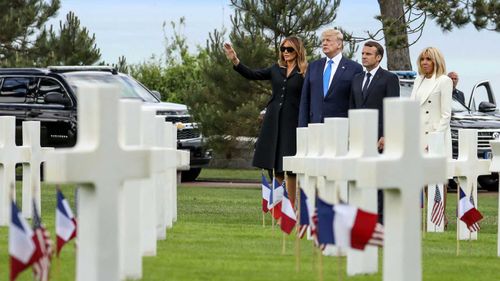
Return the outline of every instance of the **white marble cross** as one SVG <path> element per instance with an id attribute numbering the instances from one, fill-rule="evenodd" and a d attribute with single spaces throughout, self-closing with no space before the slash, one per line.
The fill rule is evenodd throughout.
<path id="1" fill-rule="evenodd" d="M 306 172 L 311 178 L 315 176 L 317 183 L 317 187 L 318 197 L 329 204 L 337 204 L 342 200 L 348 202 L 347 181 L 343 180 L 338 180 L 334 181 L 326 177 L 331 171 L 322 169 L 326 160 L 343 156 L 347 153 L 348 139 L 348 122 L 347 118 L 325 118 L 324 123 L 320 128 L 319 139 L 320 150 L 319 155 L 306 158 Z M 342 249 L 333 245 L 328 245 L 323 252 L 324 255 L 333 256 L 344 256 L 347 249 Z"/>
<path id="2" fill-rule="evenodd" d="M 166 228 L 172 226 L 173 218 L 173 198 L 171 198 L 173 194 L 172 189 L 176 187 L 176 177 L 172 179 L 172 172 L 176 171 L 178 154 L 176 150 L 168 147 L 166 137 L 172 137 L 171 125 L 165 123 L 164 117 L 159 116 L 155 116 L 152 121 L 155 125 L 155 137 L 154 144 L 157 151 L 156 155 L 163 154 L 159 163 L 157 169 L 152 178 L 154 182 L 156 190 L 156 201 L 157 221 L 156 225 L 157 229 L 157 237 L 160 241 L 166 239 Z"/>
<path id="3" fill-rule="evenodd" d="M 17 163 L 25 163 L 28 159 L 28 148 L 23 146 L 16 146 L 15 141 L 15 117 L 11 116 L 1 116 L 0 119 L 0 226 L 6 226 L 9 224 L 10 218 L 11 187 L 16 185 L 15 174 L 15 167 Z M 15 191 L 13 195 L 15 200 Z"/>
<path id="4" fill-rule="evenodd" d="M 142 278 L 142 259 L 141 236 L 142 232 L 140 227 L 142 218 L 141 209 L 142 211 L 142 199 L 144 190 L 136 187 L 141 185 L 142 180 L 128 180 L 124 182 L 123 191 L 124 204 L 122 206 L 120 219 L 123 226 L 121 234 L 121 247 L 123 250 L 121 253 L 121 266 L 120 275 L 121 279 L 129 278 L 130 279 L 138 279 Z M 142 102 L 138 100 L 128 99 L 120 100 L 120 119 L 127 125 L 122 132 L 125 146 L 140 146 L 140 129 L 141 106 Z"/>
<path id="5" fill-rule="evenodd" d="M 325 165 L 328 160 L 335 159 L 346 155 L 348 143 L 348 118 L 325 118 L 324 123 L 321 127 L 322 132 L 320 134 L 320 146 L 322 147 L 322 151 L 319 155 L 307 158 L 306 167 L 306 173 L 310 176 L 317 177 L 318 183 L 318 196 L 326 202 L 330 204 L 337 204 L 341 200 L 348 201 L 347 186 L 347 180 L 335 179 L 329 176 L 333 171 L 329 169 L 325 169 Z"/>
<path id="6" fill-rule="evenodd" d="M 332 157 L 328 158 L 318 167 L 323 175 L 325 174 L 327 180 L 336 181 L 348 181 L 349 189 L 349 203 L 370 212 L 377 213 L 377 189 L 373 188 L 357 188 L 356 184 L 357 162 L 364 157 L 378 157 L 377 145 L 378 135 L 378 111 L 370 109 L 349 110 L 349 150 L 345 156 Z M 366 250 L 362 251 L 352 249 L 347 251 L 347 274 L 351 276 L 359 274 L 365 274 L 376 273 L 378 270 L 378 249 L 373 246 L 367 246 Z M 342 134 L 345 138 L 348 134 Z"/>
<path id="7" fill-rule="evenodd" d="M 436 186 L 441 196 L 442 212 L 444 213 L 444 207 L 445 194 L 444 190 L 445 186 L 442 182 L 437 184 L 432 184 L 428 185 L 427 190 L 427 213 L 426 217 L 427 223 L 427 232 L 444 232 L 444 214 L 439 219 L 439 225 L 434 223 L 432 219 L 432 212 L 435 207 Z M 428 138 L 428 150 L 430 154 L 437 155 L 441 155 L 445 156 L 446 154 L 444 142 L 445 138 L 443 132 L 431 132 Z M 453 178 L 453 169 L 454 165 L 452 161 L 448 161 L 447 170 L 448 178 Z M 436 210 L 438 217 L 441 212 L 438 204 L 436 206 Z"/>
<path id="8" fill-rule="evenodd" d="M 177 128 L 173 123 L 169 122 L 164 122 L 165 129 L 165 133 L 163 139 L 163 147 L 175 151 L 174 160 L 175 165 L 170 165 L 166 170 L 166 179 L 167 191 L 165 195 L 165 202 L 169 202 L 168 203 L 165 209 L 165 223 L 168 229 L 173 226 L 173 222 L 176 221 L 177 211 L 177 167 L 182 168 L 189 168 L 189 156 L 190 156 L 188 151 L 176 151 L 177 147 L 177 136 L 176 138 Z"/>
<path id="9" fill-rule="evenodd" d="M 477 180 L 478 176 L 492 174 L 489 170 L 490 163 L 490 159 L 478 159 L 477 154 L 477 130 L 473 129 L 461 129 L 459 133 L 458 141 L 459 145 L 458 155 L 458 159 L 453 161 L 455 168 L 455 176 L 458 176 L 460 186 L 468 197 L 473 195 L 475 207 L 478 208 L 477 185 Z M 470 232 L 465 223 L 458 218 L 457 219 L 458 231 L 460 240 L 477 240 L 477 232 Z"/>
<path id="10" fill-rule="evenodd" d="M 179 149 L 181 150 L 177 150 L 177 170 L 171 170 L 172 177 L 177 175 L 178 181 L 172 181 L 173 186 L 172 190 L 173 202 L 173 222 L 177 222 L 177 183 L 180 183 L 180 171 L 185 171 L 190 169 L 190 150 L 185 150 Z M 173 149 L 177 149 L 177 130 L 176 126 L 172 126 L 172 131 L 173 129 L 172 135 L 173 137 L 171 145 Z"/>
<path id="11" fill-rule="evenodd" d="M 493 172 L 500 173 L 500 140 L 492 140 L 494 141 L 490 141 L 490 143 L 492 151 L 493 156 L 490 167 L 490 171 Z M 500 193 L 499 191 L 498 200 L 498 207 L 497 226 L 497 256 L 500 257 Z"/>
<path id="12" fill-rule="evenodd" d="M 296 173 L 297 180 L 300 187 L 304 188 L 303 184 L 305 180 L 305 173 L 304 162 L 306 155 L 307 157 L 307 152 L 308 128 L 304 127 L 300 127 L 296 129 L 296 141 L 297 145 L 296 154 L 293 156 L 287 156 L 283 157 L 283 170 L 292 172 Z"/>
<path id="13" fill-rule="evenodd" d="M 124 230 L 120 218 L 123 201 L 123 183 L 128 180 L 148 177 L 150 168 L 151 153 L 143 149 L 128 147 L 124 147 L 120 132 L 126 124 L 119 119 L 119 104 L 120 88 L 110 84 L 80 83 L 77 85 L 78 109 L 78 118 L 79 122 L 77 143 L 74 148 L 56 150 L 48 155 L 45 169 L 47 181 L 59 183 L 75 182 L 79 188 L 78 199 L 78 246 L 76 266 L 77 270 L 76 280 L 80 281 L 87 280 L 112 281 L 121 279 L 120 272 L 121 261 L 120 232 Z"/>
<path id="14" fill-rule="evenodd" d="M 384 129 L 385 142 L 384 153 L 378 157 L 361 159 L 358 164 L 357 175 L 357 182 L 360 188 L 375 187 L 384 189 L 384 224 L 385 231 L 384 244 L 383 281 L 422 281 L 422 263 L 420 195 L 423 186 L 432 183 L 444 182 L 446 178 L 446 157 L 437 157 L 429 154 L 423 157 L 421 149 L 419 106 L 417 102 L 398 98 L 385 98 L 384 103 Z"/>
<path id="15" fill-rule="evenodd" d="M 22 126 L 23 138 L 23 147 L 28 148 L 28 159 L 23 165 L 22 188 L 22 213 L 24 218 L 32 218 L 32 213 L 33 199 L 34 199 L 38 208 L 39 215 L 41 215 L 41 172 L 41 163 L 45 162 L 48 151 L 53 151 L 53 148 L 45 147 L 41 147 L 40 142 L 40 121 L 25 121 Z"/>
<path id="16" fill-rule="evenodd" d="M 141 185 L 142 194 L 141 199 L 142 201 L 141 206 L 142 210 L 141 213 L 142 217 L 141 222 L 141 243 L 142 251 L 144 256 L 156 256 L 158 235 L 157 230 L 157 223 L 158 219 L 157 214 L 157 193 L 156 186 L 152 178 L 142 180 Z M 156 114 L 154 110 L 141 110 L 141 116 L 140 120 L 141 124 L 140 137 L 141 147 L 151 149 L 155 146 L 156 140 L 155 141 L 156 127 L 154 121 Z"/>
<path id="17" fill-rule="evenodd" d="M 303 159 L 303 164 L 302 168 L 305 175 L 302 184 L 305 193 L 308 198 L 315 198 L 316 194 L 317 182 L 317 176 L 313 176 L 308 173 L 313 172 L 315 173 L 317 158 L 320 157 L 323 152 L 323 123 L 309 123 L 307 131 L 307 155 Z"/>

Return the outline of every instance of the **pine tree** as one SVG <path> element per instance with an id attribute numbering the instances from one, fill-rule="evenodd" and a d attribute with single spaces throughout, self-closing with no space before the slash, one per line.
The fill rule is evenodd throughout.
<path id="1" fill-rule="evenodd" d="M 48 1 L 40 0 L 18 1 L 4 0 L 0 0 L 0 66 L 15 66 L 18 61 L 24 61 L 29 52 L 29 50 L 32 46 L 36 33 L 40 30 L 50 17 L 54 17 L 60 6 L 60 0 L 54 0 Z"/>
<path id="2" fill-rule="evenodd" d="M 59 31 L 56 33 L 51 25 L 48 31 L 44 28 L 35 43 L 32 49 L 32 59 L 35 65 L 43 66 L 52 65 L 90 65 L 96 63 L 101 57 L 100 51 L 95 42 L 96 41 L 95 34 L 90 35 L 87 27 L 82 27 L 78 18 L 73 12 L 69 12 L 66 16 L 66 22 L 59 21 Z"/>
<path id="3" fill-rule="evenodd" d="M 95 35 L 90 36 L 88 30 L 80 25 L 80 21 L 73 12 L 67 14 L 65 24 L 61 20 L 57 34 L 52 26 L 46 28 L 45 25 L 50 18 L 55 16 L 60 7 L 60 0 L 34 0 L 22 1 L 0 0 L 0 46 L 0 66 L 9 67 L 37 66 L 42 67 L 49 65 L 73 65 L 94 64 L 100 57 L 100 52 L 95 43 Z"/>

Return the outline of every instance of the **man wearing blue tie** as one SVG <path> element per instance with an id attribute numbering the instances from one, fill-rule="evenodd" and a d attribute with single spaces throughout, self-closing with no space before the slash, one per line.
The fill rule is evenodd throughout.
<path id="1" fill-rule="evenodd" d="M 299 127 L 305 127 L 310 123 L 322 123 L 326 117 L 347 117 L 347 113 L 349 106 L 351 82 L 355 74 L 363 72 L 362 65 L 342 56 L 343 44 L 343 36 L 341 32 L 335 29 L 328 29 L 323 32 L 321 36 L 322 44 L 322 50 L 326 57 L 315 61 L 309 64 L 303 84 L 301 98 L 299 113 Z"/>

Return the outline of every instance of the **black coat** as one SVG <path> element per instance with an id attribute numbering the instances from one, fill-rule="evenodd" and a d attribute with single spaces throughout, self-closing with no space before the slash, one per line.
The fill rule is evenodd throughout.
<path id="1" fill-rule="evenodd" d="M 362 94 L 363 81 L 365 76 L 365 72 L 359 73 L 352 80 L 350 100 L 350 109 L 378 109 L 379 118 L 378 121 L 378 135 L 380 138 L 383 134 L 383 99 L 387 97 L 399 97 L 400 93 L 399 78 L 395 74 L 380 68 L 379 68 L 372 79 L 367 90 L 365 99 Z"/>
<path id="2" fill-rule="evenodd" d="M 271 80 L 272 88 L 272 96 L 267 105 L 262 127 L 256 145 L 253 161 L 253 166 L 265 169 L 273 169 L 277 172 L 283 172 L 282 161 L 282 156 L 291 156 L 296 154 L 296 130 L 298 123 L 298 116 L 303 78 L 297 67 L 292 72 L 289 77 L 286 77 L 286 69 L 276 64 L 266 69 L 252 70 L 241 63 L 233 68 L 247 79 L 256 80 Z"/>

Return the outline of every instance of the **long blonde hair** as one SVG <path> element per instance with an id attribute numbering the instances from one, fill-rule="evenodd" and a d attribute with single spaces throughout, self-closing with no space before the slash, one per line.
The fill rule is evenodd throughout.
<path id="1" fill-rule="evenodd" d="M 421 66 L 421 60 L 424 55 L 428 56 L 432 61 L 434 66 L 433 69 L 433 73 L 437 77 L 441 76 L 446 74 L 446 66 L 445 62 L 444 57 L 440 51 L 437 48 L 433 47 L 426 47 L 420 54 L 417 59 L 418 72 L 421 76 L 425 74 Z"/>
<path id="2" fill-rule="evenodd" d="M 306 70 L 308 65 L 306 57 L 306 52 L 305 48 L 301 39 L 295 36 L 290 36 L 286 38 L 281 42 L 280 46 L 281 48 L 284 44 L 286 42 L 290 43 L 293 49 L 295 50 L 296 54 L 296 63 L 299 69 L 299 73 L 303 76 L 305 76 Z M 280 49 L 278 64 L 282 67 L 286 67 L 287 65 L 285 60 L 284 59 L 283 54 Z"/>

